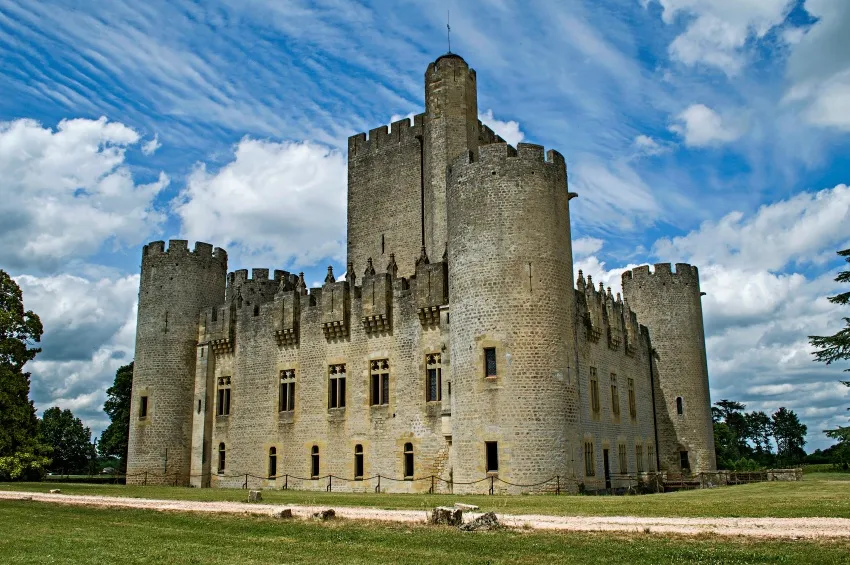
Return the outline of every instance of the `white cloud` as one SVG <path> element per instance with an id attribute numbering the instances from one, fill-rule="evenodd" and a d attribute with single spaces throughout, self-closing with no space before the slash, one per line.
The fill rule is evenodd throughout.
<path id="1" fill-rule="evenodd" d="M 651 137 L 643 134 L 640 134 L 634 138 L 633 147 L 637 155 L 650 156 L 654 156 L 662 154 L 669 150 L 668 146 L 660 143 Z"/>
<path id="2" fill-rule="evenodd" d="M 669 129 L 683 137 L 687 146 L 696 147 L 705 147 L 718 145 L 736 140 L 744 133 L 740 125 L 731 125 L 716 112 L 703 104 L 693 104 L 679 114 L 676 118 L 678 122 L 671 125 Z"/>
<path id="3" fill-rule="evenodd" d="M 32 397 L 39 411 L 52 406 L 70 409 L 98 434 L 108 423 L 108 418 L 102 410 L 107 388 L 112 384 L 116 370 L 133 359 L 135 336 L 137 296 L 139 281 L 139 275 L 96 279 L 90 279 L 63 274 L 54 276 L 40 277 L 25 275 L 15 277 L 24 295 L 25 306 L 39 315 L 45 330 L 41 343 L 42 351 L 26 368 L 32 373 Z"/>
<path id="4" fill-rule="evenodd" d="M 761 39 L 775 27 L 782 24 L 793 6 L 795 0 L 655 0 L 662 8 L 662 20 L 668 24 L 673 24 L 682 16 L 688 19 L 685 30 L 675 38 L 669 47 L 671 57 L 688 66 L 700 64 L 720 69 L 729 76 L 738 74 L 747 62 L 745 50 L 748 41 Z M 644 7 L 650 4 L 652 0 L 643 0 Z"/>
<path id="5" fill-rule="evenodd" d="M 572 243 L 572 248 L 574 257 L 585 257 L 593 254 L 601 250 L 603 243 L 601 239 L 590 237 L 585 237 L 574 240 Z"/>
<path id="6" fill-rule="evenodd" d="M 521 131 L 519 123 L 515 121 L 502 121 L 495 118 L 491 109 L 483 113 L 479 113 L 479 118 L 482 122 L 490 127 L 496 134 L 500 136 L 510 145 L 515 146 L 524 140 L 525 134 Z"/>
<path id="7" fill-rule="evenodd" d="M 149 156 L 155 153 L 161 146 L 161 144 L 158 139 L 158 135 L 155 135 L 154 138 L 146 142 L 142 145 L 141 150 L 144 155 Z"/>
<path id="8" fill-rule="evenodd" d="M 792 83 L 785 101 L 797 101 L 804 105 L 803 115 L 807 122 L 817 126 L 835 128 L 850 132 L 850 36 L 847 32 L 850 21 L 850 3 L 841 1 L 819 0 L 807 0 L 803 7 L 818 20 L 794 43 L 788 62 L 788 76 Z"/>
<path id="9" fill-rule="evenodd" d="M 699 229 L 684 236 L 670 239 L 664 238 L 657 241 L 654 248 L 655 255 L 675 260 L 684 259 L 693 260 L 700 264 L 722 264 L 729 268 L 776 271 L 782 269 L 791 262 L 808 262 L 818 257 L 823 250 L 834 250 L 850 241 L 850 187 L 844 184 L 814 193 L 800 193 L 788 199 L 761 207 L 755 215 L 747 218 L 740 212 L 733 212 L 716 221 L 704 223 Z"/>
<path id="10" fill-rule="evenodd" d="M 77 119 L 61 121 L 55 131 L 27 119 L 0 123 L 0 226 L 0 263 L 23 271 L 30 267 L 51 270 L 70 256 L 83 257 L 97 251 L 104 242 L 132 245 L 143 241 L 164 218 L 153 207 L 153 199 L 170 182 L 162 172 L 157 180 L 148 184 L 137 184 L 125 163 L 125 149 L 139 141 L 139 135 L 128 126 L 102 118 L 98 120 Z"/>
<path id="11" fill-rule="evenodd" d="M 190 175 L 186 186 L 174 203 L 174 211 L 182 221 L 182 233 L 189 239 L 204 240 L 227 249 L 231 257 L 244 264 L 245 260 L 275 262 L 275 266 L 285 267 L 296 263 L 303 266 L 312 265 L 325 258 L 344 260 L 346 225 L 346 161 L 341 153 L 313 143 L 281 143 L 245 138 L 235 146 L 234 159 L 216 172 L 209 172 L 204 164 L 199 164 Z"/>

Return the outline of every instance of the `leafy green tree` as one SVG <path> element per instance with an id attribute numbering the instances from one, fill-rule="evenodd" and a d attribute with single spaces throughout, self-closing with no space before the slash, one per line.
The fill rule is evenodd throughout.
<path id="1" fill-rule="evenodd" d="M 45 448 L 38 441 L 38 421 L 33 403 L 29 400 L 30 374 L 23 371 L 25 364 L 33 359 L 41 349 L 30 346 L 40 341 L 43 330 L 39 317 L 31 311 L 24 311 L 23 298 L 20 288 L 5 271 L 0 270 L 0 478 L 7 479 L 32 478 L 39 477 L 48 461 Z"/>
<path id="2" fill-rule="evenodd" d="M 770 417 L 764 411 L 746 412 L 745 417 L 747 422 L 748 440 L 750 440 L 755 448 L 756 453 L 761 456 L 769 455 L 772 453 L 771 440 L 773 433 L 773 423 Z"/>
<path id="3" fill-rule="evenodd" d="M 809 336 L 810 343 L 817 349 L 813 353 L 816 361 L 829 365 L 837 361 L 850 360 L 850 317 L 844 317 L 845 327 L 832 336 Z M 850 456 L 850 426 L 840 426 L 833 430 L 823 430 L 828 437 L 838 440 L 841 447 L 839 451 L 842 455 L 842 462 L 846 463 Z M 850 305 L 850 291 L 827 298 L 830 302 L 845 306 Z M 841 283 L 850 283 L 850 269 L 840 272 L 834 281 Z M 839 256 L 844 257 L 845 261 L 850 263 L 850 248 L 837 252 Z M 846 386 L 850 387 L 850 381 L 840 381 Z M 850 368 L 844 370 L 850 371 Z"/>
<path id="4" fill-rule="evenodd" d="M 75 417 L 69 409 L 62 410 L 58 407 L 53 407 L 45 410 L 40 426 L 40 435 L 42 442 L 52 448 L 52 463 L 49 467 L 51 471 L 66 473 L 86 471 L 93 456 L 93 448 L 90 428 L 84 426 L 80 418 Z"/>
<path id="5" fill-rule="evenodd" d="M 133 361 L 129 364 L 121 367 L 117 370 L 113 384 L 107 391 L 108 398 L 104 405 L 104 410 L 110 417 L 112 423 L 102 432 L 98 446 L 98 450 L 101 456 L 110 457 L 115 457 L 119 459 L 119 469 L 123 472 L 126 468 L 130 418 L 130 407 L 133 372 Z"/>
<path id="6" fill-rule="evenodd" d="M 795 412 L 784 407 L 780 407 L 771 417 L 773 425 L 773 435 L 777 448 L 777 455 L 781 463 L 788 464 L 798 463 L 804 459 L 806 454 L 803 448 L 806 442 L 807 426 L 801 423 Z"/>

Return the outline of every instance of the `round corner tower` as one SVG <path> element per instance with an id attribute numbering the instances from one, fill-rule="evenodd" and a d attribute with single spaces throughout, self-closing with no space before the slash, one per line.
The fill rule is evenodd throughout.
<path id="1" fill-rule="evenodd" d="M 574 330 L 574 298 L 569 208 L 565 162 L 561 155 L 551 150 L 546 159 L 541 145 L 519 144 L 516 151 L 504 142 L 485 145 L 456 159 L 447 175 L 449 291 L 451 299 L 450 350 L 452 386 L 453 467 L 455 483 L 477 480 L 496 469 L 499 478 L 510 483 L 528 485 L 553 480 L 536 489 L 555 488 L 554 476 L 567 474 L 569 431 L 577 429 L 578 403 L 569 381 Z"/>
<path id="2" fill-rule="evenodd" d="M 163 241 L 153 242 L 143 247 L 131 405 L 127 471 L 129 484 L 146 480 L 139 474 L 147 472 L 146 481 L 188 485 L 191 463 L 192 413 L 194 394 L 196 353 L 200 310 L 224 302 L 227 267 L 227 256 L 224 250 L 199 241 L 191 252 L 186 240 L 170 240 L 167 251 Z"/>
<path id="3" fill-rule="evenodd" d="M 658 452 L 661 469 L 678 471 L 687 466 L 693 473 L 716 470 L 716 465 L 704 329 L 698 269 L 688 264 L 676 263 L 674 273 L 669 263 L 655 265 L 653 273 L 647 265 L 622 274 L 623 295 L 640 322 L 648 327 L 651 344 L 654 353 L 652 357 Z"/>
<path id="4" fill-rule="evenodd" d="M 447 242 L 446 168 L 460 155 L 476 149 L 478 145 L 479 131 L 476 73 L 460 55 L 449 53 L 439 57 L 428 65 L 425 75 L 425 108 L 423 188 L 423 243 L 432 254 L 441 254 Z"/>

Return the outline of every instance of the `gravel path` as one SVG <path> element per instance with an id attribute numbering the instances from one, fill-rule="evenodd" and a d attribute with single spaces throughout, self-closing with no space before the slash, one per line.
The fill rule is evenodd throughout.
<path id="1" fill-rule="evenodd" d="M 500 522 L 510 527 L 546 530 L 577 531 L 610 531 L 648 533 L 666 533 L 692 535 L 709 533 L 717 535 L 768 538 L 850 538 L 850 519 L 838 518 L 677 518 L 655 517 L 569 517 L 538 515 L 519 515 L 497 514 Z M 273 515 L 288 507 L 296 518 L 310 518 L 313 513 L 329 508 L 325 506 L 277 505 L 256 503 L 165 500 L 99 496 L 55 494 L 13 491 L 0 491 L 0 499 L 15 500 L 28 500 L 74 505 L 146 509 L 162 511 L 204 512 L 234 514 Z M 399 510 L 341 506 L 334 508 L 337 517 L 349 519 L 413 523 L 425 523 L 427 516 L 425 511 Z M 480 513 L 465 513 L 466 521 L 481 515 Z"/>

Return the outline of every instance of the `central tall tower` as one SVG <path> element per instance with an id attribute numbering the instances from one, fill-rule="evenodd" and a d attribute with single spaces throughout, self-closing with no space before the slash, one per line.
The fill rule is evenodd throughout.
<path id="1" fill-rule="evenodd" d="M 424 150 L 423 219 L 424 244 L 432 256 L 439 257 L 445 248 L 447 240 L 446 177 L 447 168 L 459 155 L 477 150 L 479 135 L 476 74 L 461 56 L 449 53 L 440 57 L 428 66 L 425 76 L 426 111 L 425 116 Z"/>

